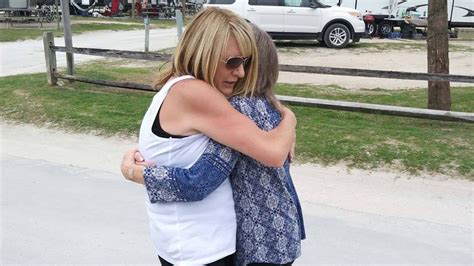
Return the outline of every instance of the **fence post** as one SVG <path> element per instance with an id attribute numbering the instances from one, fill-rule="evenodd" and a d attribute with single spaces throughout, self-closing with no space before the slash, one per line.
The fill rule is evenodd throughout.
<path id="1" fill-rule="evenodd" d="M 183 16 L 181 11 L 180 10 L 176 10 L 175 13 L 176 19 L 177 31 L 178 39 L 180 39 L 182 33 L 183 23 Z M 183 2 L 185 2 L 184 0 Z"/>
<path id="2" fill-rule="evenodd" d="M 149 26 L 150 22 L 149 17 L 147 14 L 144 19 L 145 29 L 145 52 L 149 52 Z"/>
<path id="3" fill-rule="evenodd" d="M 135 17 L 135 8 L 136 0 L 132 0 L 131 16 L 132 19 L 136 18 Z"/>
<path id="4" fill-rule="evenodd" d="M 188 13 L 186 4 L 187 0 L 179 0 L 180 5 L 181 3 L 182 9 L 182 13 L 184 16 L 185 17 L 187 13 Z"/>
<path id="5" fill-rule="evenodd" d="M 45 56 L 46 68 L 48 84 L 51 85 L 56 85 L 57 81 L 57 79 L 55 75 L 57 67 L 56 64 L 56 52 L 51 49 L 51 46 L 54 46 L 54 37 L 52 32 L 45 32 L 43 35 L 44 50 Z"/>
<path id="6" fill-rule="evenodd" d="M 62 15 L 63 21 L 63 26 L 65 43 L 65 47 L 68 49 L 72 49 L 73 46 L 72 41 L 72 37 L 70 19 L 69 5 L 69 1 L 67 0 L 61 0 Z M 74 75 L 74 57 L 73 53 L 69 52 L 66 52 L 67 66 L 67 71 L 69 75 Z"/>

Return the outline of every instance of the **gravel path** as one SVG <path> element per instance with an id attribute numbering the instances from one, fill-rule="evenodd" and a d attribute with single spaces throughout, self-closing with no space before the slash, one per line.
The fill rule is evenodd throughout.
<path id="1" fill-rule="evenodd" d="M 286 44 L 282 49 L 280 45 L 280 63 L 285 64 L 313 65 L 318 66 L 404 71 L 413 72 L 427 72 L 426 50 L 409 48 L 394 50 L 383 50 L 379 51 L 369 48 L 366 44 L 420 44 L 424 41 L 396 40 L 362 39 L 361 43 L 365 46 L 338 50 L 321 47 L 314 42 L 290 47 Z M 0 47 L 1 60 L 0 77 L 27 73 L 44 72 L 45 68 L 42 39 L 4 43 Z M 333 84 L 352 89 L 372 88 L 381 88 L 392 89 L 426 87 L 428 82 L 385 79 L 292 73 L 281 72 L 279 82 L 289 83 L 325 85 Z M 122 32 L 118 31 L 100 31 L 81 34 L 73 37 L 73 46 L 78 47 L 103 48 L 110 49 L 144 51 L 144 30 Z M 474 75 L 474 59 L 472 50 L 474 42 L 453 42 L 458 46 L 467 48 L 450 53 L 450 70 L 452 74 Z M 175 46 L 177 42 L 176 29 L 158 29 L 150 31 L 150 50 L 155 51 Z M 82 55 L 75 55 L 75 63 L 81 63 L 100 58 Z M 66 62 L 64 53 L 58 53 L 58 67 L 66 67 Z M 61 47 L 64 43 L 62 38 L 56 38 L 55 43 Z M 469 86 L 472 84 L 460 84 L 452 83 L 453 86 Z"/>
<path id="2" fill-rule="evenodd" d="M 280 61 L 285 64 L 308 65 L 330 67 L 353 68 L 377 70 L 412 72 L 427 73 L 427 55 L 426 50 L 417 49 L 413 49 L 413 45 L 421 45 L 425 41 L 405 40 L 373 39 L 361 39 L 361 44 L 364 44 L 365 48 L 340 49 L 342 50 L 328 49 L 323 47 L 303 48 L 292 48 L 284 53 L 280 53 Z M 375 88 L 396 89 L 427 87 L 427 81 L 419 81 L 354 77 L 327 75 L 306 74 L 281 72 L 279 82 L 292 83 L 302 83 L 322 85 L 337 85 L 351 89 L 371 89 Z M 457 46 L 465 48 L 457 52 L 450 52 L 450 73 L 462 75 L 474 75 L 474 55 L 471 51 L 474 46 L 474 42 L 459 42 L 452 42 Z M 372 49 L 366 44 L 389 45 L 393 44 L 402 47 L 406 43 L 408 48 L 404 49 L 380 50 Z M 472 86 L 472 84 L 462 83 L 451 83 L 452 86 Z M 285 50 L 287 48 L 279 48 Z"/>

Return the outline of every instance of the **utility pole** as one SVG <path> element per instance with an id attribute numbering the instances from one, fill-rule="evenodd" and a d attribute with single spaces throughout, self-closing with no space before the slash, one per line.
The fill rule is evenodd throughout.
<path id="1" fill-rule="evenodd" d="M 428 0 L 428 32 L 427 47 L 428 69 L 428 73 L 436 73 L 449 74 L 449 51 L 448 28 L 448 23 L 447 0 Z M 428 81 L 428 109 L 451 110 L 451 104 L 450 85 L 449 81 Z"/>

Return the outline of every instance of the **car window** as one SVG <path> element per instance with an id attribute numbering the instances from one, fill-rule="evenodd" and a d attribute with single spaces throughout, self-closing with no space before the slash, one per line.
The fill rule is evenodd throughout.
<path id="1" fill-rule="evenodd" d="M 310 0 L 284 0 L 284 2 L 285 6 L 292 7 L 310 7 Z"/>
<path id="2" fill-rule="evenodd" d="M 283 4 L 282 0 L 249 0 L 249 5 L 253 5 L 270 6 L 282 6 Z"/>
<path id="3" fill-rule="evenodd" d="M 235 3 L 235 0 L 208 0 L 208 4 L 216 4 L 227 5 L 225 4 L 229 5 Z"/>

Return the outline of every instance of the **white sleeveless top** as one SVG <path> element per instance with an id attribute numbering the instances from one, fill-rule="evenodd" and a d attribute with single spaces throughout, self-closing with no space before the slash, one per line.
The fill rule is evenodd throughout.
<path id="1" fill-rule="evenodd" d="M 235 252 L 236 238 L 236 221 L 233 197 L 230 183 L 227 179 L 214 191 L 202 201 L 192 202 L 151 203 L 147 196 L 146 201 L 151 230 L 151 237 L 157 254 L 169 262 L 176 265 L 201 265 L 211 263 Z M 145 159 L 153 161 L 158 165 L 185 168 L 189 168 L 194 164 L 204 151 L 209 139 L 205 134 L 197 134 L 182 138 L 165 138 L 156 136 L 152 131 L 152 127 L 160 107 L 172 86 L 181 80 L 195 78 L 191 76 L 183 76 L 174 79 L 170 79 L 154 97 L 152 102 L 143 119 L 140 130 L 139 141 L 139 149 Z"/>

